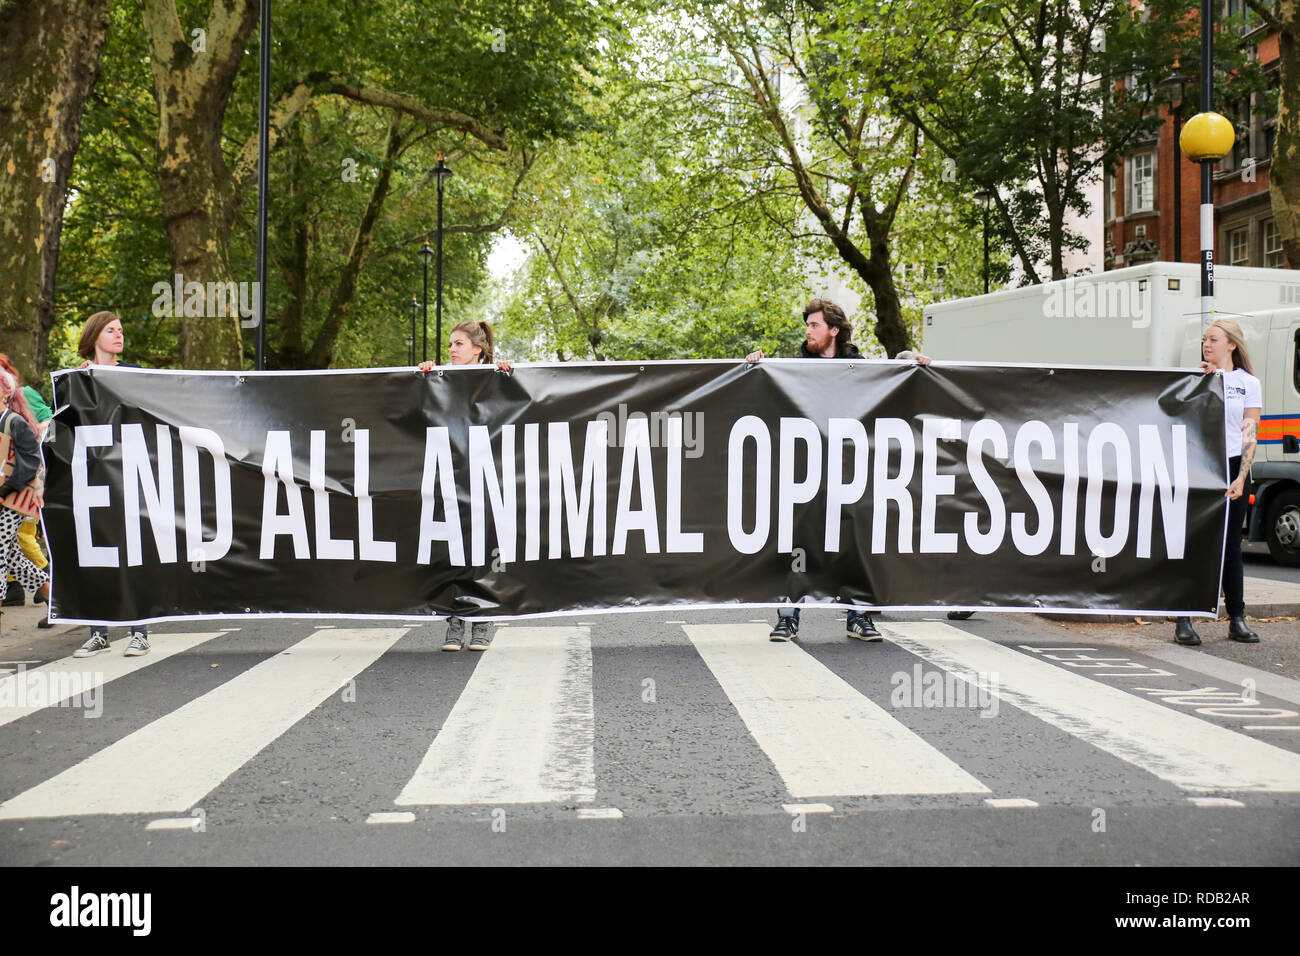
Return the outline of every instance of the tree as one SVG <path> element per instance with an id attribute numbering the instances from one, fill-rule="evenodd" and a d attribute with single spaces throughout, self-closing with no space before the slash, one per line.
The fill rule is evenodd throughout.
<path id="1" fill-rule="evenodd" d="M 1277 134 L 1269 172 L 1272 209 L 1287 261 L 1294 268 L 1300 268 L 1300 0 L 1277 0 L 1276 13 L 1258 0 L 1247 0 L 1248 5 L 1272 28 L 1279 31 L 1279 67 L 1280 71 L 1277 110 L 1278 116 Z"/>
<path id="2" fill-rule="evenodd" d="M 851 23 L 859 61 L 869 77 L 886 92 L 892 111 L 914 124 L 951 159 L 962 180 L 995 192 L 996 213 L 1029 281 L 1041 282 L 1039 263 L 1046 263 L 1052 279 L 1065 278 L 1064 252 L 1086 246 L 1087 238 L 1071 233 L 1066 224 L 1070 213 L 1086 216 L 1090 210 L 1084 189 L 1134 143 L 1152 135 L 1160 123 L 1155 88 L 1180 56 L 1183 68 L 1194 73 L 1200 61 L 1194 26 L 1188 26 L 1186 4 L 1175 0 L 1151 0 L 1138 6 L 1126 0 L 1007 0 L 994 4 L 972 4 L 963 0 L 893 0 L 879 5 L 863 1 L 842 8 L 846 23 Z M 1230 42 L 1221 41 L 1215 58 L 1225 80 L 1240 89 L 1263 87 L 1262 77 Z"/>
<path id="3" fill-rule="evenodd" d="M 512 352 L 558 359 L 660 359 L 740 356 L 756 346 L 792 352 L 802 337 L 793 314 L 807 294 L 800 262 L 786 231 L 796 227 L 799 208 L 795 200 L 770 197 L 764 207 L 752 201 L 750 177 L 736 172 L 723 157 L 740 145 L 734 129 L 719 120 L 718 106 L 691 71 L 697 66 L 694 55 L 679 55 L 682 47 L 651 27 L 636 41 L 637 55 L 606 71 L 603 95 L 588 105 L 596 128 L 570 142 L 553 144 L 543 151 L 524 189 L 514 230 L 533 253 L 520 271 L 503 310 L 501 331 Z"/>
<path id="4" fill-rule="evenodd" d="M 393 284 L 408 285 L 410 244 L 430 228 L 431 182 L 424 173 L 439 148 L 457 159 L 456 219 L 448 232 L 480 237 L 448 248 L 448 276 L 474 283 L 481 277 L 482 237 L 503 223 L 524 154 L 551 137 L 571 135 L 585 124 L 574 93 L 597 85 L 589 49 L 617 31 L 610 17 L 581 0 L 563 0 L 543 6 L 488 0 L 467 7 L 451 1 L 374 0 L 343 5 L 306 0 L 275 6 L 272 128 L 271 258 L 285 266 L 303 236 L 312 273 L 294 276 L 271 272 L 267 324 L 301 340 L 286 342 L 285 362 L 319 365 L 339 361 L 339 342 L 349 360 L 393 360 L 401 344 L 390 340 Z M 65 358 L 71 326 L 99 307 L 122 309 L 133 356 L 144 350 L 155 363 L 233 367 L 245 362 L 239 316 L 206 297 L 233 279 L 252 280 L 256 159 L 256 0 L 142 0 L 113 6 L 105 95 L 90 102 L 92 153 L 73 170 L 69 223 L 79 238 L 61 288 L 57 349 Z M 302 168 L 320 176 L 316 196 L 289 181 L 280 141 L 308 111 L 325 117 L 325 140 L 303 139 L 303 147 L 334 151 L 308 157 Z M 151 289 L 178 274 L 202 290 L 195 314 L 158 314 Z M 296 187 L 313 217 L 295 226 L 282 214 Z M 354 161 L 360 176 L 341 188 L 339 160 Z"/>
<path id="5" fill-rule="evenodd" d="M 0 349 L 7 353 L 28 382 L 44 369 L 46 344 L 55 320 L 55 284 L 69 177 L 80 140 L 83 109 L 97 78 L 109 23 L 109 0 L 0 0 Z"/>
<path id="6" fill-rule="evenodd" d="M 760 142 L 785 175 L 772 191 L 793 189 L 832 248 L 873 293 L 876 316 L 874 334 L 890 356 L 912 344 L 891 264 L 891 236 L 900 208 L 907 199 L 914 175 L 919 144 L 917 129 L 887 117 L 877 93 L 854 63 L 845 61 L 843 54 L 850 31 L 837 5 L 788 2 L 754 4 L 747 0 L 700 4 L 699 12 L 714 39 L 724 47 L 740 78 L 739 88 L 748 94 L 746 106 L 760 118 L 765 129 Z M 781 88 L 782 77 L 797 90 L 792 97 Z M 799 103 L 806 96 L 806 111 Z"/>

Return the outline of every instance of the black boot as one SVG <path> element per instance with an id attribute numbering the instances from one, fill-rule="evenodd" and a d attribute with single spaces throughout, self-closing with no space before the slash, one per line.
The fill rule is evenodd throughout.
<path id="1" fill-rule="evenodd" d="M 1176 617 L 1175 636 L 1175 642 L 1187 646 L 1197 646 L 1201 644 L 1201 640 L 1199 636 L 1192 626 L 1190 618 L 1186 617 Z"/>
<path id="2" fill-rule="evenodd" d="M 1243 643 L 1259 643 L 1259 637 L 1246 623 L 1244 615 L 1230 616 L 1229 639 Z"/>

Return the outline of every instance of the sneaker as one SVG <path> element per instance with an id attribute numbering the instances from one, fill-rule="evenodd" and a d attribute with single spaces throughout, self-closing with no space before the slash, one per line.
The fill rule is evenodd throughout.
<path id="1" fill-rule="evenodd" d="M 949 620 L 967 620 L 971 618 L 975 612 L 973 611 L 950 611 L 946 613 Z"/>
<path id="2" fill-rule="evenodd" d="M 877 642 L 882 641 L 882 636 L 875 626 L 870 616 L 865 614 L 851 614 L 846 621 L 846 633 L 848 637 L 870 642 Z"/>
<path id="3" fill-rule="evenodd" d="M 458 618 L 449 618 L 446 635 L 441 650 L 452 652 L 460 651 L 464 646 L 464 621 Z"/>
<path id="4" fill-rule="evenodd" d="M 780 616 L 777 623 L 770 633 L 769 637 L 770 641 L 777 642 L 786 642 L 794 640 L 797 637 L 798 625 L 792 617 Z"/>
<path id="5" fill-rule="evenodd" d="M 131 638 L 123 653 L 123 656 L 142 656 L 150 652 L 151 647 L 145 632 L 132 632 Z"/>
<path id="6" fill-rule="evenodd" d="M 74 658 L 86 658 L 110 649 L 109 643 L 105 636 L 96 634 L 94 635 L 73 654 Z"/>
<path id="7" fill-rule="evenodd" d="M 469 650 L 474 651 L 483 651 L 487 650 L 491 643 L 492 637 L 486 626 L 473 628 L 473 635 L 469 645 Z"/>

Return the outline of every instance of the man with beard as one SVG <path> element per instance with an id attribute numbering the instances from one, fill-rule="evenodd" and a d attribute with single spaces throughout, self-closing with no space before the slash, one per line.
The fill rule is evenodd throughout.
<path id="1" fill-rule="evenodd" d="M 805 339 L 801 346 L 799 358 L 825 358 L 862 359 L 859 349 L 851 342 L 852 327 L 841 307 L 824 299 L 814 298 L 804 307 Z M 868 614 L 849 610 L 847 614 L 846 633 L 848 637 L 870 642 L 881 641 L 882 637 Z M 799 625 L 799 607 L 781 607 L 778 612 L 778 620 L 770 635 L 771 641 L 790 641 L 796 637 Z M 763 358 L 762 351 L 755 351 L 746 356 L 746 361 L 757 362 Z"/>

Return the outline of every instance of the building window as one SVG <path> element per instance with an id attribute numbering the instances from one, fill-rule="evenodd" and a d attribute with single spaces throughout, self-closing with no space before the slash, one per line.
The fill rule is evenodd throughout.
<path id="1" fill-rule="evenodd" d="M 1284 258 L 1280 236 L 1275 220 L 1270 219 L 1261 224 L 1261 245 L 1262 249 L 1261 262 L 1264 267 L 1273 268 L 1284 268 Z"/>
<path id="2" fill-rule="evenodd" d="M 1229 231 L 1227 236 L 1228 256 L 1228 264 L 1234 266 L 1249 266 L 1249 227 L 1244 226 Z"/>
<path id="3" fill-rule="evenodd" d="M 1132 213 L 1153 211 L 1155 207 L 1155 151 L 1149 151 L 1134 155 L 1130 160 L 1129 177 L 1129 186 L 1126 213 Z"/>
<path id="4" fill-rule="evenodd" d="M 1227 116 L 1234 126 L 1235 138 L 1231 155 L 1231 169 L 1242 169 L 1246 159 L 1252 156 L 1251 145 L 1251 107 L 1249 98 L 1245 98 L 1228 105 Z"/>
<path id="5" fill-rule="evenodd" d="M 1115 220 L 1117 214 L 1116 209 L 1116 178 L 1113 172 L 1108 171 L 1105 175 L 1106 188 L 1105 193 L 1105 220 L 1108 222 Z"/>

